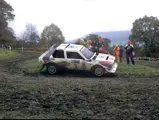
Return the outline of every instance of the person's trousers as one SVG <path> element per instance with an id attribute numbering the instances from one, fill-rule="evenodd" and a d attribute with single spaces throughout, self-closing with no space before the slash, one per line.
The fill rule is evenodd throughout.
<path id="1" fill-rule="evenodd" d="M 116 60 L 116 62 L 120 63 L 118 62 L 120 62 L 120 57 L 119 56 L 115 56 Z"/>
<path id="2" fill-rule="evenodd" d="M 120 56 L 120 61 L 122 64 L 123 57 L 124 56 Z"/>
<path id="3" fill-rule="evenodd" d="M 134 57 L 132 54 L 126 54 L 127 64 L 129 64 L 130 60 L 129 62 L 129 58 L 130 58 L 133 65 L 135 64 Z"/>

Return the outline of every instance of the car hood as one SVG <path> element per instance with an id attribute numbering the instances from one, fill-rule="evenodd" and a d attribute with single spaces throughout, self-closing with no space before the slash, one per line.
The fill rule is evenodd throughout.
<path id="1" fill-rule="evenodd" d="M 113 56 L 109 54 L 107 54 L 99 53 L 96 58 L 97 61 L 102 62 L 107 62 L 111 64 L 113 64 L 115 60 L 115 56 Z"/>

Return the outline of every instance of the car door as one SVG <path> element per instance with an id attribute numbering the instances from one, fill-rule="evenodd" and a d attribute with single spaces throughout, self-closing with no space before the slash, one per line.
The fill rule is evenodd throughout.
<path id="1" fill-rule="evenodd" d="M 69 69 L 71 69 L 74 70 L 72 69 L 77 70 L 82 70 L 83 68 L 84 59 L 78 52 L 74 52 L 66 51 L 67 61 L 67 68 Z"/>
<path id="2" fill-rule="evenodd" d="M 52 62 L 62 67 L 66 67 L 66 64 L 67 62 L 64 55 L 64 51 L 62 50 L 56 50 L 53 54 L 51 59 L 49 59 L 53 61 Z"/>

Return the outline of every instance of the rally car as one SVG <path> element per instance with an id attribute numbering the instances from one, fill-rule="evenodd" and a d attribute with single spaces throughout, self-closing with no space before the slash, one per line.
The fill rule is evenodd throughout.
<path id="1" fill-rule="evenodd" d="M 66 69 L 71 70 L 83 70 L 90 71 L 96 76 L 102 76 L 106 73 L 115 73 L 117 69 L 118 65 L 115 61 L 115 57 L 109 54 L 105 54 L 93 52 L 91 51 L 86 47 L 82 45 L 61 43 L 63 44 L 61 44 L 57 46 L 56 45 L 51 47 L 39 57 L 39 63 L 43 65 L 43 67 L 46 66 L 48 73 L 52 75 L 56 74 L 58 71 Z"/>

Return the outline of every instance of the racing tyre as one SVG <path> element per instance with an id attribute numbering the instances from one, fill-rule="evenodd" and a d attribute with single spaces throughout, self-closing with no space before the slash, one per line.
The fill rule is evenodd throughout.
<path id="1" fill-rule="evenodd" d="M 100 77 L 104 75 L 104 70 L 105 72 L 104 68 L 103 68 L 100 66 L 95 66 L 92 70 L 92 71 L 95 76 Z"/>
<path id="2" fill-rule="evenodd" d="M 52 75 L 56 74 L 57 72 L 57 66 L 53 64 L 49 64 L 47 67 L 47 72 Z"/>

